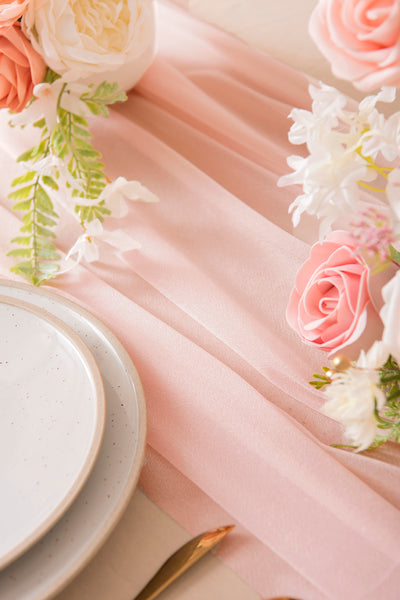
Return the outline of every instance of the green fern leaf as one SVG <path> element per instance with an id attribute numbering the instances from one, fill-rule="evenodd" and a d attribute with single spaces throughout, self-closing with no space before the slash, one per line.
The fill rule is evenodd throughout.
<path id="1" fill-rule="evenodd" d="M 85 128 L 88 129 L 89 126 L 88 121 L 79 115 L 75 114 L 73 114 L 72 117 L 72 122 Z"/>
<path id="2" fill-rule="evenodd" d="M 29 246 L 31 242 L 31 236 L 18 236 L 11 239 L 11 243 L 15 243 L 24 246 Z"/>
<path id="3" fill-rule="evenodd" d="M 36 228 L 37 235 L 49 238 L 55 238 L 56 236 L 54 232 L 49 229 L 36 224 L 35 230 Z"/>
<path id="4" fill-rule="evenodd" d="M 23 261 L 11 266 L 10 271 L 23 276 L 30 280 L 32 277 L 33 272 L 32 265 L 30 261 Z"/>
<path id="5" fill-rule="evenodd" d="M 12 200 L 24 200 L 28 198 L 32 193 L 34 188 L 34 184 L 31 184 L 26 186 L 18 188 L 9 194 L 9 198 Z"/>
<path id="6" fill-rule="evenodd" d="M 58 191 L 59 189 L 59 187 L 57 183 L 52 177 L 44 175 L 42 178 L 43 183 L 47 186 L 54 190 Z"/>
<path id="7" fill-rule="evenodd" d="M 11 187 L 16 187 L 33 180 L 36 175 L 36 171 L 30 170 L 24 174 L 14 179 L 11 184 Z"/>
<path id="8" fill-rule="evenodd" d="M 30 200 L 26 200 L 19 202 L 15 203 L 13 206 L 13 210 L 18 211 L 24 211 L 29 210 L 32 204 L 32 199 L 28 199 Z"/>
<path id="9" fill-rule="evenodd" d="M 15 248 L 7 252 L 7 256 L 30 258 L 32 253 L 32 252 L 31 248 Z"/>
<path id="10" fill-rule="evenodd" d="M 17 158 L 17 162 L 26 162 L 31 161 L 35 162 L 40 158 L 46 153 L 47 139 L 43 139 L 40 143 L 35 146 L 22 154 Z"/>
<path id="11" fill-rule="evenodd" d="M 57 213 L 54 210 L 53 204 L 48 194 L 41 185 L 37 185 L 36 192 L 36 199 L 37 205 L 41 212 L 43 212 L 51 216 L 58 217 Z"/>
<path id="12" fill-rule="evenodd" d="M 58 260 L 61 258 L 59 254 L 54 250 L 39 247 L 38 249 L 37 247 L 37 256 L 42 259 L 47 260 Z"/>
<path id="13" fill-rule="evenodd" d="M 91 138 L 91 136 L 90 132 L 86 129 L 77 125 L 73 124 L 71 128 L 73 136 L 81 138 Z"/>
<path id="14" fill-rule="evenodd" d="M 41 225 L 50 227 L 54 227 L 57 223 L 58 222 L 54 219 L 40 212 L 37 212 L 36 217 L 37 222 Z"/>
<path id="15" fill-rule="evenodd" d="M 28 222 L 22 226 L 21 225 L 20 232 L 23 233 L 27 233 L 32 234 L 33 232 L 33 225 L 31 221 L 29 222 Z"/>

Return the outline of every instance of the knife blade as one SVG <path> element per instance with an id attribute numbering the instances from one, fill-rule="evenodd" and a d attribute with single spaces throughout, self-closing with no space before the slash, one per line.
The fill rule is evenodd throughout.
<path id="1" fill-rule="evenodd" d="M 234 527 L 234 525 L 229 525 L 210 530 L 197 536 L 188 542 L 175 552 L 171 557 L 167 559 L 149 582 L 133 600 L 152 600 L 189 568 L 193 565 L 220 542 Z"/>

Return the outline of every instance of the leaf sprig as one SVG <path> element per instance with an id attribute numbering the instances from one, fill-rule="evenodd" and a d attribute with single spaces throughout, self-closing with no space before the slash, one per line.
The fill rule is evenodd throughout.
<path id="1" fill-rule="evenodd" d="M 71 195 L 75 200 L 75 211 L 78 215 L 81 226 L 95 219 L 103 220 L 105 216 L 111 214 L 103 199 L 96 202 L 109 181 L 105 173 L 101 155 L 92 145 L 88 121 L 80 114 L 66 110 L 62 105 L 63 94 L 71 94 L 68 85 L 64 83 L 59 94 L 56 109 L 56 126 L 49 132 L 45 116 L 33 124 L 41 130 L 40 140 L 36 145 L 19 156 L 16 161 L 28 164 L 27 172 L 13 180 L 11 184 L 14 189 L 9 196 L 14 201 L 13 210 L 22 213 L 21 234 L 10 241 L 19 247 L 11 250 L 8 254 L 16 258 L 25 259 L 10 267 L 12 271 L 28 279 L 35 285 L 39 285 L 43 282 L 56 276 L 59 269 L 60 256 L 56 249 L 54 241 L 56 236 L 53 230 L 58 223 L 59 217 L 54 208 L 52 196 L 59 191 L 59 172 L 56 168 L 54 175 L 44 174 L 37 167 L 38 161 L 54 155 L 65 165 L 68 176 L 66 184 L 71 190 Z M 126 94 L 120 90 L 117 83 L 103 82 L 96 87 L 92 85 L 78 98 L 94 116 L 109 117 L 108 105 L 126 100 Z M 45 80 L 51 83 L 59 77 L 50 71 Z"/>
<path id="2" fill-rule="evenodd" d="M 308 383 L 318 390 L 331 383 L 331 379 L 325 374 L 324 375 L 320 374 L 313 374 L 312 377 L 315 378 Z M 330 370 L 328 367 L 324 366 L 323 365 L 322 370 L 326 373 Z"/>
<path id="3" fill-rule="evenodd" d="M 20 246 L 9 251 L 7 255 L 24 259 L 11 267 L 11 271 L 16 273 L 30 280 L 34 285 L 38 285 L 56 275 L 58 268 L 57 262 L 60 258 L 54 243 L 55 234 L 52 230 L 57 224 L 58 217 L 49 194 L 50 190 L 58 191 L 59 187 L 55 179 L 47 175 L 42 175 L 33 168 L 22 175 L 14 179 L 11 186 L 17 188 L 9 194 L 10 199 L 14 200 L 13 211 L 23 212 L 22 219 L 23 224 L 20 229 L 21 235 L 13 238 L 11 242 Z M 18 161 L 30 161 L 33 165 L 42 157 L 49 156 L 49 136 L 44 135 L 40 143 L 18 157 Z"/>
<path id="4" fill-rule="evenodd" d="M 385 430 L 385 434 L 375 438 L 374 443 L 375 446 L 380 445 L 385 442 L 391 440 L 397 442 L 400 440 L 400 371 L 399 366 L 392 356 L 390 355 L 380 371 L 380 386 L 385 394 L 386 398 L 386 404 L 380 412 L 375 407 L 375 415 L 379 429 Z"/>

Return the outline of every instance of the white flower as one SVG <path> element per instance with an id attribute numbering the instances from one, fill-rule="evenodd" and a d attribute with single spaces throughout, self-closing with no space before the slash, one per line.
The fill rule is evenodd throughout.
<path id="1" fill-rule="evenodd" d="M 385 395 L 379 387 L 379 375 L 378 370 L 384 363 L 388 356 L 384 345 L 380 343 L 375 343 L 367 354 L 362 352 L 356 365 L 334 375 L 332 383 L 326 386 L 324 393 L 329 399 L 323 408 L 323 412 L 328 416 L 338 421 L 344 426 L 346 439 L 360 451 L 364 450 L 371 445 L 375 437 L 379 432 L 375 415 L 375 403 L 379 411 L 385 404 Z"/>
<path id="2" fill-rule="evenodd" d="M 294 122 L 289 132 L 289 141 L 296 145 L 310 142 L 314 138 L 319 138 L 328 132 L 337 127 L 341 118 L 343 118 L 343 110 L 347 102 L 346 98 L 333 87 L 321 83 L 319 88 L 312 85 L 309 86 L 309 92 L 313 100 L 312 111 L 296 108 L 292 110 L 289 116 Z"/>
<path id="3" fill-rule="evenodd" d="M 50 154 L 46 156 L 35 162 L 34 167 L 35 171 L 42 177 L 47 176 L 51 177 L 55 179 L 59 176 L 60 171 L 63 171 L 66 167 L 64 161 L 54 154 Z M 31 170 L 33 166 L 29 163 L 22 163 L 25 168 Z"/>
<path id="4" fill-rule="evenodd" d="M 359 117 L 360 121 L 364 122 L 368 122 L 372 113 L 375 109 L 376 105 L 379 101 L 390 103 L 394 101 L 396 96 L 396 88 L 394 87 L 385 86 L 375 95 L 370 95 L 365 97 L 359 104 Z"/>
<path id="5" fill-rule="evenodd" d="M 35 86 L 33 92 L 35 98 L 33 102 L 20 113 L 12 117 L 11 122 L 12 125 L 26 125 L 35 122 L 44 116 L 47 127 L 50 132 L 53 130 L 57 122 L 57 107 L 62 89 L 66 84 L 60 102 L 60 106 L 65 110 L 81 116 L 85 118 L 89 117 L 91 113 L 84 102 L 80 100 L 80 96 L 84 93 L 88 91 L 88 87 L 77 83 L 70 83 L 67 85 L 64 79 L 60 78 L 50 84 L 48 83 L 42 83 Z"/>
<path id="6" fill-rule="evenodd" d="M 360 140 L 364 156 L 370 156 L 374 159 L 380 152 L 385 159 L 390 162 L 394 161 L 399 156 L 400 150 L 400 112 L 396 112 L 386 119 L 383 114 L 374 111 L 370 116 L 368 123 L 370 128 L 361 136 Z"/>
<path id="7" fill-rule="evenodd" d="M 320 84 L 320 88 L 310 86 L 310 93 L 313 99 L 312 112 L 295 109 L 291 113 L 294 123 L 289 133 L 289 140 L 295 144 L 306 143 L 309 153 L 308 157 L 290 156 L 287 162 L 295 171 L 278 179 L 278 186 L 298 184 L 303 185 L 303 193 L 290 205 L 289 212 L 293 211 L 293 224 L 297 226 L 303 213 L 306 212 L 322 220 L 320 231 L 320 239 L 329 232 L 334 221 L 339 217 L 357 210 L 360 197 L 360 184 L 372 181 L 377 178 L 378 171 L 371 162 L 369 156 L 375 156 L 380 150 L 386 159 L 399 154 L 397 141 L 400 137 L 400 115 L 389 122 L 375 108 L 377 101 L 393 101 L 395 94 L 395 88 L 384 88 L 374 96 L 369 96 L 360 102 L 357 110 L 346 109 L 347 99 L 334 88 Z M 364 154 L 360 153 L 360 146 Z"/>
<path id="8" fill-rule="evenodd" d="M 395 276 L 382 288 L 382 296 L 384 301 L 384 305 L 380 311 L 380 315 L 384 325 L 382 340 L 389 355 L 389 352 L 400 366 L 400 271 L 397 271 Z"/>
<path id="9" fill-rule="evenodd" d="M 106 205 L 111 211 L 113 217 L 120 218 L 126 215 L 128 211 L 128 208 L 126 200 L 149 202 L 158 202 L 158 197 L 139 182 L 137 181 L 129 181 L 123 177 L 119 177 L 104 188 L 96 202 L 105 201 Z"/>
<path id="10" fill-rule="evenodd" d="M 339 141 L 332 136 L 324 145 L 317 140 L 310 144 L 311 152 L 307 158 L 292 156 L 288 158 L 288 164 L 294 169 L 294 173 L 283 176 L 278 182 L 278 186 L 297 184 L 303 184 L 303 194 L 296 198 L 290 207 L 289 212 L 293 211 L 293 223 L 296 227 L 300 220 L 301 215 L 305 212 L 322 219 L 320 237 L 322 237 L 328 233 L 332 224 L 338 216 L 355 211 L 359 197 L 358 181 L 371 181 L 376 177 L 376 173 L 369 169 L 361 157 L 356 152 L 347 152 L 345 147 Z"/>
<path id="11" fill-rule="evenodd" d="M 312 111 L 316 118 L 324 122 L 327 129 L 336 128 L 339 123 L 344 118 L 347 101 L 346 97 L 335 88 L 320 82 L 318 87 L 311 85 L 309 87 L 309 91 L 310 95 L 313 100 L 312 107 Z"/>
<path id="12" fill-rule="evenodd" d="M 63 160 L 51 152 L 49 155 L 42 158 L 35 162 L 34 165 L 23 162 L 22 165 L 28 170 L 34 169 L 36 173 L 42 177 L 47 176 L 57 180 L 61 176 L 63 183 L 67 182 L 71 188 L 80 191 L 82 190 L 83 183 L 80 179 L 75 179 L 70 173 L 64 160 Z"/>
<path id="13" fill-rule="evenodd" d="M 116 249 L 118 255 L 131 250 L 141 248 L 140 243 L 136 241 L 130 236 L 122 230 L 105 231 L 100 221 L 96 219 L 87 224 L 84 232 L 77 240 L 71 248 L 65 258 L 65 265 L 59 272 L 59 274 L 67 272 L 83 260 L 87 262 L 93 262 L 98 260 L 100 255 L 98 242 L 106 243 Z"/>
<path id="14" fill-rule="evenodd" d="M 357 362 L 357 366 L 364 369 L 372 369 L 376 370 L 382 368 L 388 358 L 389 354 L 386 346 L 383 341 L 375 341 L 366 354 L 363 350 L 362 350 Z"/>
<path id="15" fill-rule="evenodd" d="M 101 80 L 116 81 L 108 76 L 120 66 L 132 61 L 142 61 L 146 54 L 146 61 L 141 66 L 140 76 L 149 65 L 154 54 L 154 11 L 151 0 L 31 0 L 23 18 L 23 30 L 37 52 L 42 55 L 47 65 L 54 71 L 70 81 L 84 79 L 95 73 L 108 73 Z"/>

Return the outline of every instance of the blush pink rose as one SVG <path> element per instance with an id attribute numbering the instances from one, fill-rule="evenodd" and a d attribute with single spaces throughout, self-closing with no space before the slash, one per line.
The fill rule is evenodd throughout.
<path id="1" fill-rule="evenodd" d="M 312 248 L 309 259 L 304 263 L 298 272 L 294 289 L 291 295 L 287 310 L 287 320 L 290 325 L 302 338 L 307 343 L 331 351 L 348 345 L 355 341 L 364 330 L 367 318 L 367 306 L 370 300 L 368 289 L 369 269 L 356 253 L 354 240 L 348 233 L 341 231 L 334 231 L 324 242 L 315 244 Z"/>
<path id="2" fill-rule="evenodd" d="M 30 43 L 21 30 L 19 23 L 17 22 L 12 27 L 0 29 L 0 108 L 7 108 L 14 112 L 20 112 L 32 98 L 34 86 L 43 81 L 46 70 L 46 66 L 40 55 L 35 51 Z"/>
<path id="3" fill-rule="evenodd" d="M 320 0 L 312 14 L 309 25 L 310 34 L 320 50 L 330 63 L 335 76 L 352 81 L 357 88 L 367 91 L 386 86 L 400 86 L 400 0 Z"/>
<path id="4" fill-rule="evenodd" d="M 30 0 L 0 0 L 0 27 L 7 27 L 15 23 L 23 14 L 27 8 Z"/>

